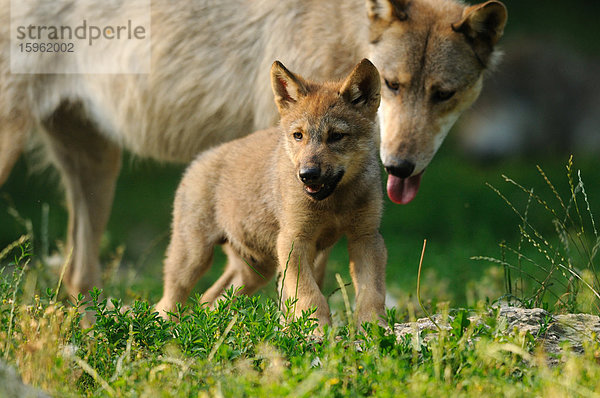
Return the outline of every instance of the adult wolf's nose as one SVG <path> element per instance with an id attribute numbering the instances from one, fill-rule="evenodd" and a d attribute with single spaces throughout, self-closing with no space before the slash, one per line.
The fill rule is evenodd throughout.
<path id="1" fill-rule="evenodd" d="M 385 165 L 385 168 L 388 173 L 396 177 L 401 178 L 406 178 L 412 175 L 415 168 L 415 164 L 409 161 L 405 160 L 401 160 L 393 165 Z"/>
<path id="2" fill-rule="evenodd" d="M 316 166 L 311 166 L 313 167 L 307 167 L 301 168 L 299 172 L 299 176 L 302 182 L 307 183 L 315 182 L 317 180 L 321 177 L 321 171 L 320 167 Z"/>

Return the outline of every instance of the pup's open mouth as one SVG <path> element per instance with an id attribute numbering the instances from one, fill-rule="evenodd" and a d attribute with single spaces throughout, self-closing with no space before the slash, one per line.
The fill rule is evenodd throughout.
<path id="1" fill-rule="evenodd" d="M 325 184 L 322 184 L 318 185 L 305 185 L 305 190 L 310 194 L 316 194 L 322 189 L 325 187 Z"/>
<path id="2" fill-rule="evenodd" d="M 423 172 L 407 178 L 402 178 L 394 176 L 391 174 L 388 175 L 387 188 L 388 197 L 396 204 L 407 204 L 414 199 L 418 192 Z"/>
<path id="3" fill-rule="evenodd" d="M 321 183 L 311 184 L 304 184 L 304 191 L 310 196 L 314 199 L 319 201 L 324 199 L 331 195 L 341 180 L 344 174 L 343 170 L 326 181 Z"/>

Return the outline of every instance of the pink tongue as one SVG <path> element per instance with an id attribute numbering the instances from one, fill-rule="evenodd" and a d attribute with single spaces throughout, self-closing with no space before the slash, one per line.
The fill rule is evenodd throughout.
<path id="1" fill-rule="evenodd" d="M 388 175 L 387 186 L 387 193 L 391 201 L 398 204 L 407 204 L 414 199 L 419 189 L 421 178 L 423 173 L 407 178 L 400 178 L 392 175 Z"/>

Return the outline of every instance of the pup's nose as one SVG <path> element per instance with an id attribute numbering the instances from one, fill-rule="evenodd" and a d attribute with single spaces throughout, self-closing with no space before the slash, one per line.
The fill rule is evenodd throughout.
<path id="1" fill-rule="evenodd" d="M 319 179 L 321 175 L 321 171 L 320 167 L 316 166 L 312 166 L 310 167 L 304 167 L 300 169 L 299 174 L 300 179 L 305 183 L 308 183 L 313 182 Z"/>
<path id="2" fill-rule="evenodd" d="M 391 165 L 385 165 L 385 168 L 388 173 L 396 177 L 402 178 L 406 178 L 410 176 L 413 172 L 415 168 L 415 164 L 409 161 L 405 160 L 401 160 L 395 164 Z"/>

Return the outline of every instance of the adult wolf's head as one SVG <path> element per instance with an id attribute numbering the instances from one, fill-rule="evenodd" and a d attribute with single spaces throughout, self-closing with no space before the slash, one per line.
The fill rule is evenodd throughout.
<path id="1" fill-rule="evenodd" d="M 370 22 L 370 58 L 380 71 L 382 82 L 382 101 L 380 111 L 381 144 L 380 153 L 383 164 L 389 175 L 387 186 L 388 195 L 392 201 L 404 204 L 410 202 L 417 194 L 422 174 L 440 146 L 452 126 L 461 113 L 473 103 L 480 93 L 484 72 L 492 66 L 496 58 L 494 48 L 503 33 L 508 13 L 502 3 L 494 1 L 467 7 L 453 0 L 367 0 L 367 9 Z"/>
<path id="2" fill-rule="evenodd" d="M 380 77 L 377 70 L 370 61 L 364 59 L 354 69 L 343 82 L 312 83 L 292 73 L 279 62 L 274 63 L 271 70 L 271 80 L 276 103 L 281 116 L 280 126 L 283 133 L 287 152 L 294 166 L 298 181 L 303 184 L 305 193 L 315 200 L 324 200 L 332 194 L 338 185 L 346 184 L 365 172 L 368 165 L 373 164 L 378 169 L 376 160 L 377 142 L 377 110 L 380 103 Z"/>

